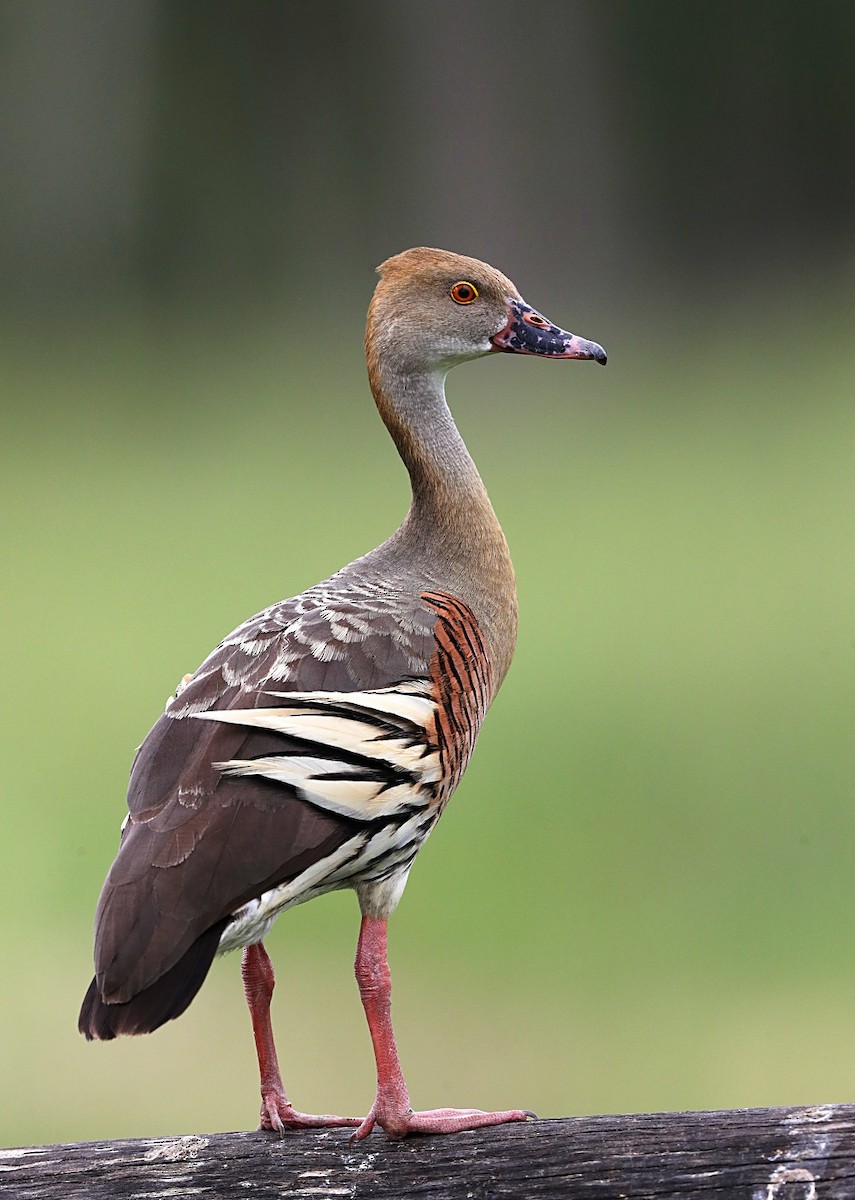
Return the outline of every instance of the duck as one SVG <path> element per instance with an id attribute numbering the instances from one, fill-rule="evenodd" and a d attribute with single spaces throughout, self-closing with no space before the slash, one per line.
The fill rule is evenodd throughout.
<path id="1" fill-rule="evenodd" d="M 377 1126 L 393 1141 L 414 1133 L 441 1134 L 530 1119 L 529 1110 L 413 1109 L 395 1043 L 387 946 L 387 924 L 403 893 L 414 859 L 434 828 L 470 760 L 482 722 L 509 669 L 517 637 L 518 613 L 514 569 L 504 533 L 445 399 L 445 375 L 457 364 L 498 352 L 606 364 L 604 348 L 552 323 L 526 302 L 510 279 L 478 258 L 418 246 L 383 261 L 368 312 L 364 348 L 371 393 L 411 480 L 411 503 L 402 524 L 384 543 L 295 597 L 279 601 L 243 622 L 179 686 L 135 755 L 118 851 L 102 888 L 95 915 L 94 975 L 80 1009 L 79 1030 L 90 1041 L 148 1033 L 183 1014 L 201 987 L 216 955 L 241 948 L 241 974 L 257 1052 L 264 1131 L 351 1126 L 351 1142 L 361 1142 Z M 305 1113 L 293 1107 L 283 1084 L 270 1017 L 275 972 L 263 942 L 276 918 L 291 907 L 338 889 L 354 890 L 361 910 L 355 972 L 376 1061 L 376 1096 L 365 1118 Z"/>

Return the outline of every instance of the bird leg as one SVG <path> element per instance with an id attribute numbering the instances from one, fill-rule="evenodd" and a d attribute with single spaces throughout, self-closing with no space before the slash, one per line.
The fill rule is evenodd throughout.
<path id="1" fill-rule="evenodd" d="M 359 1119 L 327 1115 L 306 1114 L 295 1110 L 287 1099 L 281 1077 L 270 1018 L 270 1003 L 275 984 L 273 967 L 264 945 L 260 942 L 244 947 L 241 970 L 246 998 L 251 1018 L 259 1065 L 261 1097 L 261 1129 L 274 1130 L 281 1136 L 286 1128 L 309 1128 L 360 1125 Z"/>
<path id="2" fill-rule="evenodd" d="M 355 964 L 356 976 L 374 1048 L 377 1072 L 377 1094 L 371 1110 L 351 1137 L 352 1144 L 367 1137 L 377 1123 L 391 1139 L 400 1139 L 410 1133 L 447 1133 L 527 1119 L 534 1114 L 519 1110 L 488 1112 L 472 1109 L 442 1109 L 414 1112 L 411 1106 L 396 1047 L 391 1017 L 391 977 L 387 955 L 387 919 L 363 916 Z"/>

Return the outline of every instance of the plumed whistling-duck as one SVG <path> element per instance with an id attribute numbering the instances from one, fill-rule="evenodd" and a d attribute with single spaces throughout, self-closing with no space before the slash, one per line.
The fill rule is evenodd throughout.
<path id="1" fill-rule="evenodd" d="M 442 1133 L 525 1119 L 526 1111 L 412 1110 L 395 1046 L 391 1015 L 386 922 L 400 899 L 415 856 L 439 818 L 469 761 L 481 723 L 509 668 L 517 632 L 517 592 L 507 543 L 476 468 L 445 404 L 444 376 L 455 364 L 497 351 L 607 362 L 603 348 L 557 328 L 524 302 L 511 280 L 478 259 L 416 247 L 383 262 L 368 316 L 365 344 L 370 384 L 378 408 L 411 477 L 412 502 L 403 524 L 386 542 L 304 593 L 273 605 L 236 628 L 182 684 L 138 752 L 132 769 L 121 843 L 101 893 L 95 924 L 95 976 L 82 1005 L 78 1028 L 91 1040 L 150 1032 L 187 1009 L 217 953 L 243 946 L 242 974 L 257 1047 L 262 1093 L 261 1124 L 266 1130 L 355 1124 L 354 1139 L 363 1139 L 377 1123 L 394 1139 L 412 1132 Z M 262 941 L 279 913 L 327 891 L 354 888 L 362 914 L 355 969 L 377 1061 L 377 1097 L 364 1120 L 300 1113 L 289 1103 L 281 1080 L 269 1017 L 274 972 Z"/>

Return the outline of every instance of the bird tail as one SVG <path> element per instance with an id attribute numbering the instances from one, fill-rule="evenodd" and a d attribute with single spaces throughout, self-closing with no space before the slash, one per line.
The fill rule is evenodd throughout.
<path id="1" fill-rule="evenodd" d="M 120 1035 L 136 1035 L 151 1032 L 170 1020 L 178 1017 L 185 1011 L 204 982 L 216 953 L 223 930 L 228 923 L 227 917 L 206 930 L 190 947 L 179 961 L 153 983 L 126 1002 L 111 1003 L 104 998 L 94 977 L 84 998 L 78 1022 L 78 1030 L 89 1040 L 110 1040 Z"/>

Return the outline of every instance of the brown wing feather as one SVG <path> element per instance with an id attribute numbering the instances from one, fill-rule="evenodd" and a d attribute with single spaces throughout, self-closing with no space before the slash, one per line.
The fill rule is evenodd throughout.
<path id="1" fill-rule="evenodd" d="M 313 590 L 254 617 L 222 643 L 172 701 L 139 750 L 132 769 L 128 798 L 130 817 L 97 907 L 95 941 L 96 978 L 81 1012 L 80 1027 L 91 1038 L 145 1031 L 182 1012 L 203 980 L 219 941 L 209 932 L 243 904 L 327 856 L 354 834 L 355 822 L 308 805 L 288 786 L 222 775 L 212 764 L 235 758 L 250 758 L 289 746 L 280 735 L 188 719 L 197 712 L 238 707 L 262 707 L 277 702 L 270 691 L 343 691 L 390 686 L 406 678 L 426 677 L 433 652 L 434 615 L 415 599 L 406 603 L 377 589 L 371 597 L 363 586 L 354 596 Z"/>
<path id="2" fill-rule="evenodd" d="M 177 961 L 204 930 L 268 888 L 293 877 L 320 858 L 332 852 L 354 832 L 353 823 L 315 809 L 298 799 L 291 789 L 261 780 L 233 780 L 211 771 L 216 778 L 207 794 L 190 793 L 191 804 L 184 803 L 176 790 L 146 819 L 133 819 L 127 824 L 117 858 L 108 876 L 96 914 L 96 974 L 102 995 L 108 1000 L 125 1001 L 150 984 Z M 188 720 L 173 721 L 163 716 L 153 732 L 157 742 L 156 759 L 178 753 L 191 734 L 197 734 L 190 755 L 200 765 L 196 779 L 208 774 L 210 763 L 232 753 L 251 758 L 269 751 L 274 740 L 281 751 L 287 739 Z M 145 782 L 145 759 L 136 774 L 138 785 Z"/>
<path id="3" fill-rule="evenodd" d="M 105 1003 L 94 977 L 82 1003 L 78 1029 L 89 1039 L 109 1040 L 121 1034 L 130 1035 L 150 1032 L 184 1012 L 203 983 L 215 955 L 226 921 L 222 921 L 205 931 L 178 962 L 151 985 L 125 1003 Z"/>

